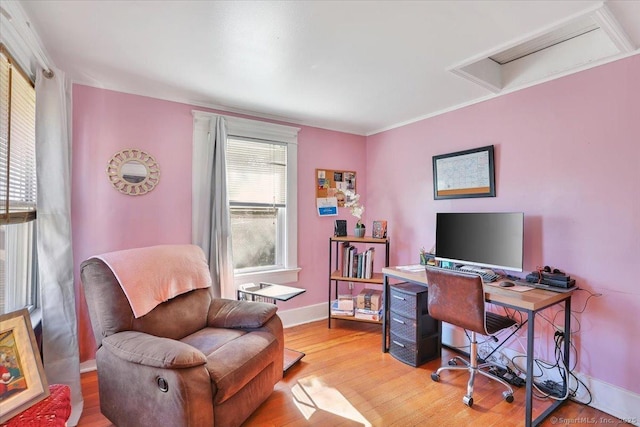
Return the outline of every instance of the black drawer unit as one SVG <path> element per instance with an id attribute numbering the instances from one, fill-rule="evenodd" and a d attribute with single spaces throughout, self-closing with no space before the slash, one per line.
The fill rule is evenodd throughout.
<path id="1" fill-rule="evenodd" d="M 409 365 L 417 367 L 430 360 L 441 357 L 441 322 L 429 316 L 427 303 L 428 293 L 427 288 L 421 285 L 406 283 L 390 285 L 390 302 L 389 319 L 390 341 L 389 352 L 397 359 Z"/>

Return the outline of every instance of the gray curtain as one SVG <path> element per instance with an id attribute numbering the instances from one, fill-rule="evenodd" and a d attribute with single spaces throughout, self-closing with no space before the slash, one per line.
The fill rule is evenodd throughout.
<path id="1" fill-rule="evenodd" d="M 36 78 L 36 153 L 37 175 L 37 233 L 38 275 L 42 309 L 43 343 L 43 362 L 48 382 L 52 384 L 66 384 L 70 386 L 73 410 L 67 425 L 76 426 L 83 407 L 80 379 L 78 338 L 74 285 L 71 228 L 71 172 L 70 105 L 70 90 L 63 72 L 54 69 L 54 76 L 46 79 L 40 71 Z"/>
<path id="2" fill-rule="evenodd" d="M 227 143 L 226 122 L 223 116 L 194 111 L 193 165 L 192 198 L 192 242 L 202 248 L 209 262 L 212 278 L 214 296 L 235 299 L 235 289 L 233 278 L 231 231 L 227 186 L 225 153 Z"/>

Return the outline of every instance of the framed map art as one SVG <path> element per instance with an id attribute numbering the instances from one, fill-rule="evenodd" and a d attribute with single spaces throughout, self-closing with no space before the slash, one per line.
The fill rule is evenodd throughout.
<path id="1" fill-rule="evenodd" d="M 494 145 L 441 155 L 433 156 L 433 175 L 434 199 L 472 198 L 477 197 L 495 197 Z"/>

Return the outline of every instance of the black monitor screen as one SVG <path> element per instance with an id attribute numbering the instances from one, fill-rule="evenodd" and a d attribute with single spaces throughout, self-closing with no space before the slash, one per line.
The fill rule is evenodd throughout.
<path id="1" fill-rule="evenodd" d="M 436 222 L 436 260 L 444 261 L 517 271 L 521 272 L 523 268 L 523 251 L 524 217 L 523 213 L 437 213 Z"/>

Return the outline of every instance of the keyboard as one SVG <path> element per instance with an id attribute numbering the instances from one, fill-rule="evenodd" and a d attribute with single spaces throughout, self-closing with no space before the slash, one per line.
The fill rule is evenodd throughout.
<path id="1" fill-rule="evenodd" d="M 449 266 L 443 268 L 447 269 L 461 272 L 466 273 L 471 273 L 479 275 L 484 283 L 491 283 L 497 281 L 501 276 L 490 270 L 483 269 L 479 267 L 469 266 L 455 266 L 450 264 Z"/>

